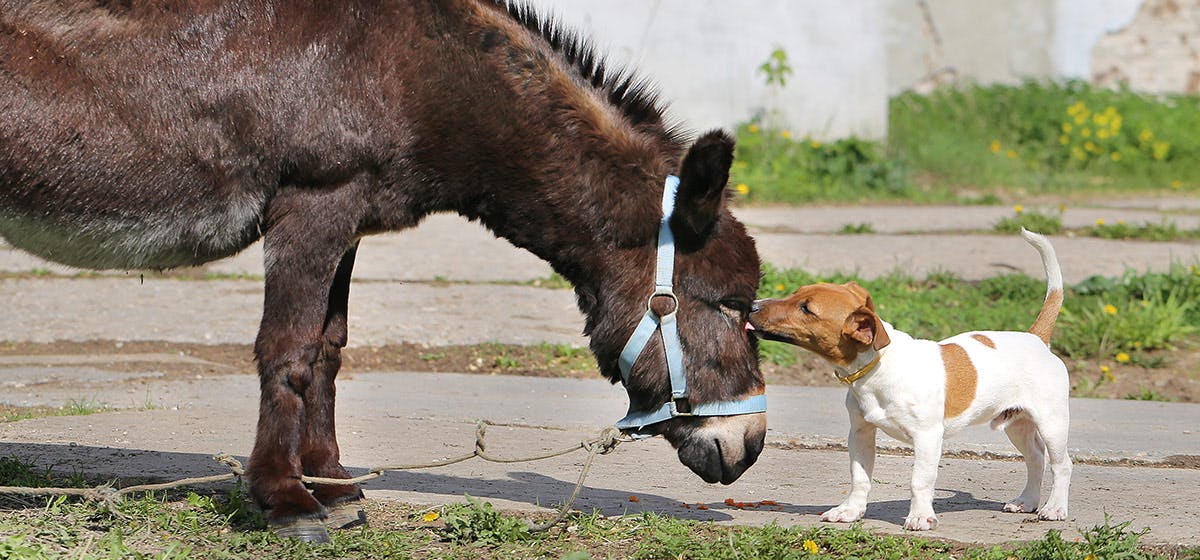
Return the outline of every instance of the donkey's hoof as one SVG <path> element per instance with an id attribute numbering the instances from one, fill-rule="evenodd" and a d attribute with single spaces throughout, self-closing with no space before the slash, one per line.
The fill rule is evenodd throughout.
<path id="1" fill-rule="evenodd" d="M 324 521 L 324 526 L 329 529 L 336 530 L 342 530 L 367 525 L 367 517 L 366 513 L 356 501 L 352 501 L 334 507 L 329 510 L 327 516 Z"/>
<path id="2" fill-rule="evenodd" d="M 290 538 L 309 543 L 328 543 L 332 541 L 323 521 L 318 519 L 297 519 L 283 524 L 272 524 L 271 527 L 278 536 L 285 538 Z"/>

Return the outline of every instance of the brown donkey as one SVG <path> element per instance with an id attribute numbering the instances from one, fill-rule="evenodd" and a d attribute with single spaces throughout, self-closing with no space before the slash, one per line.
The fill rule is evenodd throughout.
<path id="1" fill-rule="evenodd" d="M 334 427 L 334 380 L 347 339 L 346 304 L 357 242 L 362 236 L 411 227 L 431 212 L 456 211 L 546 260 L 574 286 L 602 375 L 619 381 L 619 357 L 652 293 L 664 181 L 673 174 L 681 178 L 670 230 L 675 235 L 674 304 L 666 297 L 652 306 L 677 308 L 679 340 L 688 388 L 685 398 L 672 398 L 664 339 L 655 336 L 636 360 L 626 383 L 633 411 L 701 406 L 763 394 L 755 344 L 743 328 L 758 283 L 759 262 L 753 241 L 723 204 L 734 141 L 722 131 L 708 132 L 691 143 L 665 121 L 661 107 L 643 81 L 606 67 L 586 43 L 535 16 L 528 8 L 490 0 L 0 0 L 0 235 L 16 247 L 68 265 L 101 269 L 158 269 L 199 264 L 234 254 L 263 237 L 265 248 L 265 307 L 255 349 L 261 382 L 260 415 L 248 472 L 252 493 L 274 525 L 308 540 L 326 538 L 321 521 L 337 525 L 361 519 L 356 485 L 303 485 L 300 475 L 348 478 L 340 462 Z M 732 483 L 757 459 L 767 426 L 762 412 L 708 417 L 682 415 L 641 428 L 639 434 L 666 436 L 682 462 L 708 482 Z"/>

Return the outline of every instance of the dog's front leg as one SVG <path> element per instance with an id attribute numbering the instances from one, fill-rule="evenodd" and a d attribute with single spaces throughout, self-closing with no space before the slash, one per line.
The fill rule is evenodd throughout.
<path id="1" fill-rule="evenodd" d="M 863 419 L 861 415 L 851 413 L 851 427 L 848 438 L 848 447 L 851 465 L 851 492 L 842 504 L 821 514 L 820 520 L 831 522 L 853 522 L 862 518 L 865 512 L 875 460 L 876 427 Z"/>
<path id="2" fill-rule="evenodd" d="M 943 430 L 940 424 L 935 428 L 913 433 L 912 438 L 914 449 L 914 466 L 912 476 L 910 509 L 904 523 L 904 529 L 918 531 L 936 529 L 937 519 L 932 506 L 933 495 L 942 448 Z"/>

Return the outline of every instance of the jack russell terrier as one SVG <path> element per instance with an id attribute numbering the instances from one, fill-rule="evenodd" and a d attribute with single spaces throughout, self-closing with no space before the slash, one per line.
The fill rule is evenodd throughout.
<path id="1" fill-rule="evenodd" d="M 1049 341 L 1064 298 L 1061 273 L 1053 248 L 1045 237 L 1022 229 L 1021 236 L 1040 253 L 1047 280 L 1047 292 L 1040 312 L 1029 332 L 970 331 L 939 342 L 915 339 L 878 318 L 868 292 L 855 283 L 807 285 L 785 298 L 755 301 L 749 327 L 762 338 L 790 343 L 814 352 L 835 366 L 837 378 L 849 386 L 846 404 L 850 418 L 849 449 L 852 489 L 843 503 L 821 515 L 821 521 L 852 522 L 864 517 L 875 457 L 876 428 L 914 447 L 910 508 L 903 526 L 909 530 L 931 530 L 938 525 L 932 502 L 943 439 L 969 426 L 989 422 L 993 429 L 1002 429 L 1024 457 L 1029 477 L 1022 493 L 1002 507 L 1005 512 L 1037 512 L 1042 520 L 1065 520 L 1068 514 L 1068 494 L 1072 463 L 1067 453 L 1069 380 L 1065 364 L 1049 350 Z M 1046 503 L 1038 508 L 1045 463 L 1048 456 L 1054 484 Z"/>

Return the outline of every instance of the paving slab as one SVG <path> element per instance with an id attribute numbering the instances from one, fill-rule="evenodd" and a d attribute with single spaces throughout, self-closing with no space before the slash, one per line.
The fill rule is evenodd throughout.
<path id="1" fill-rule="evenodd" d="M 603 381 L 398 372 L 394 373 L 353 373 L 339 382 L 338 423 L 343 460 L 356 475 L 375 465 L 421 462 L 469 452 L 474 443 L 475 419 L 484 418 L 503 424 L 489 428 L 488 450 L 503 456 L 526 455 L 566 446 L 593 434 L 623 413 L 626 402 L 622 390 Z M 775 387 L 768 394 L 771 410 L 769 445 L 758 464 L 732 486 L 710 486 L 690 473 L 661 439 L 622 445 L 612 454 L 597 459 L 576 507 L 609 515 L 646 511 L 735 524 L 815 525 L 818 514 L 841 500 L 848 487 L 845 452 L 789 448 L 796 440 L 842 442 L 848 425 L 838 389 Z M 101 476 L 173 478 L 222 472 L 209 456 L 223 450 L 245 458 L 252 444 L 257 402 L 255 377 L 224 375 L 187 380 L 145 381 L 156 408 L 71 417 L 42 418 L 0 425 L 0 456 L 14 455 L 69 471 L 74 468 Z M 1104 514 L 1153 528 L 1146 542 L 1200 545 L 1200 520 L 1193 514 L 1200 494 L 1200 469 L 1076 465 L 1072 488 L 1072 519 L 1059 523 L 1030 523 L 1031 516 L 1000 513 L 1000 505 L 1020 490 L 1025 468 L 1017 461 L 947 458 L 942 461 L 935 505 L 942 523 L 933 536 L 986 544 L 1041 537 L 1048 528 L 1071 532 L 1103 522 Z M 460 500 L 463 493 L 489 499 L 505 510 L 542 511 L 568 496 L 584 457 L 579 454 L 536 463 L 504 465 L 470 462 L 446 468 L 391 474 L 365 485 L 369 497 L 433 505 Z M 1161 455 L 1200 452 L 1200 439 L 1192 430 L 1200 405 L 1073 400 L 1072 453 L 1077 456 L 1154 458 Z M 898 534 L 906 508 L 911 457 L 884 454 L 879 458 L 866 526 Z M 1000 448 L 995 435 L 983 430 L 948 442 L 947 451 Z M 780 506 L 739 511 L 724 504 L 727 497 L 739 502 L 776 501 Z M 96 387 L 93 398 L 122 398 L 117 388 Z M 0 401 L 34 393 L 0 386 Z M 981 434 L 992 436 L 990 442 L 974 439 Z"/>

